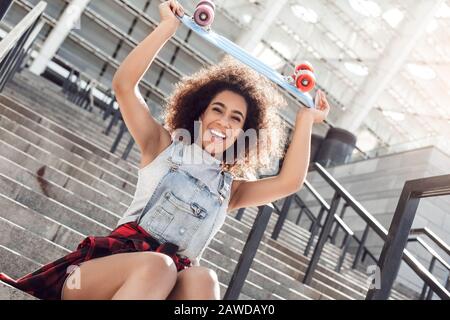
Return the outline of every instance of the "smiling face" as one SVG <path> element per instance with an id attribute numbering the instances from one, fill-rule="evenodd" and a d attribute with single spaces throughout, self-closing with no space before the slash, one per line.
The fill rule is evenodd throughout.
<path id="1" fill-rule="evenodd" d="M 240 95 L 228 90 L 225 90 L 216 95 L 201 116 L 200 119 L 202 123 L 202 148 L 214 156 L 223 154 L 222 153 L 227 149 L 234 144 L 240 133 L 242 132 L 247 114 L 247 105 L 245 99 Z"/>

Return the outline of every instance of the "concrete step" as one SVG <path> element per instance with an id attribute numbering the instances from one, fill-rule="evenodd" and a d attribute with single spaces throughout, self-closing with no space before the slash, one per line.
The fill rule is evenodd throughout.
<path id="1" fill-rule="evenodd" d="M 79 118 L 84 120 L 93 121 L 93 123 L 98 125 L 103 116 L 97 112 L 91 112 L 81 108 L 78 106 L 67 100 L 66 96 L 62 92 L 62 88 L 50 81 L 42 77 L 33 74 L 27 70 L 23 72 L 15 75 L 13 79 L 5 87 L 6 90 L 10 89 L 19 95 L 33 99 L 36 94 L 43 99 L 47 98 L 48 102 L 42 107 L 46 108 L 54 106 L 59 106 L 59 108 L 74 111 L 70 114 L 76 115 Z M 22 88 L 24 89 L 14 90 L 17 88 Z M 45 92 L 45 95 L 40 93 Z"/>
<path id="2" fill-rule="evenodd" d="M 40 77 L 38 83 L 34 80 L 30 82 L 28 78 L 19 74 L 5 87 L 3 94 L 27 103 L 32 109 L 52 119 L 66 127 L 72 124 L 76 124 L 75 129 L 83 129 L 82 131 L 92 132 L 100 134 L 106 128 L 109 123 L 109 119 L 105 122 L 99 112 L 89 112 L 68 101 L 61 91 L 55 92 L 55 90 L 48 88 L 49 81 Z M 102 145 L 112 146 L 112 142 L 120 128 L 116 125 L 109 136 L 103 135 L 87 135 L 87 139 L 94 143 L 98 143 L 97 137 L 105 144 Z M 119 145 L 117 154 L 122 154 L 128 142 L 129 135 L 123 139 Z M 135 144 L 129 157 L 134 161 L 139 159 L 139 149 Z M 90 140 L 95 136 L 97 140 Z"/>
<path id="3" fill-rule="evenodd" d="M 107 136 L 103 133 L 108 123 L 103 122 L 103 126 L 94 125 L 91 120 L 83 118 L 76 118 L 69 114 L 66 106 L 59 106 L 58 110 L 56 106 L 51 109 L 44 107 L 50 99 L 40 100 L 35 97 L 32 101 L 30 97 L 24 97 L 10 88 L 8 88 L 2 93 L 9 98 L 19 101 L 26 105 L 32 110 L 59 124 L 69 131 L 90 143 L 100 148 L 108 150 L 112 147 L 115 138 L 117 134 L 118 128 L 117 128 Z M 126 147 L 130 136 L 126 134 L 118 146 L 114 155 L 121 156 Z M 129 162 L 137 165 L 139 163 L 140 155 L 136 145 L 127 159 Z"/>
<path id="4" fill-rule="evenodd" d="M 119 215 L 77 195 L 53 182 L 49 181 L 26 169 L 12 162 L 5 158 L 0 156 L 2 160 L 0 166 L 0 173 L 4 176 L 8 177 L 21 183 L 36 192 L 43 194 L 48 198 L 59 202 L 84 214 L 102 223 L 111 227 L 114 227 L 120 217 Z"/>
<path id="5" fill-rule="evenodd" d="M 39 300 L 34 297 L 7 284 L 0 281 L 0 300 Z"/>
<path id="6" fill-rule="evenodd" d="M 106 146 L 95 143 L 88 141 L 67 129 L 65 124 L 74 119 L 66 119 L 62 125 L 45 116 L 40 114 L 42 112 L 36 109 L 36 111 L 25 102 L 16 97 L 13 97 L 2 94 L 0 96 L 0 102 L 6 105 L 15 111 L 32 120 L 52 129 L 57 133 L 75 142 L 94 153 L 103 157 L 114 163 L 121 164 L 126 172 L 134 169 L 137 165 L 128 161 L 122 160 L 119 155 L 108 152 L 111 146 Z"/>
<path id="7" fill-rule="evenodd" d="M 25 153 L 1 141 L 0 142 L 0 152 L 3 157 L 37 175 L 41 179 L 51 180 L 56 184 L 69 190 L 83 198 L 107 210 L 120 213 L 125 212 L 131 202 L 131 200 L 126 204 L 115 198 L 109 194 L 99 190 L 86 183 L 84 183 L 61 171 L 45 163 L 39 161 Z"/>
<path id="8" fill-rule="evenodd" d="M 8 132 L 3 134 L 4 129 L 0 127 L 0 139 L 2 151 L 1 153 L 10 159 L 19 158 L 23 161 L 28 157 L 36 160 L 45 165 L 61 172 L 82 182 L 114 199 L 118 202 L 128 206 L 132 200 L 132 194 L 124 191 L 99 178 L 71 163 L 58 157 L 42 148 L 34 145 L 19 137 Z M 32 171 L 30 167 L 26 167 Z M 24 166 L 22 161 L 22 166 Z"/>
<path id="9" fill-rule="evenodd" d="M 120 176 L 127 178 L 126 174 L 137 171 L 138 166 L 132 164 L 111 153 L 107 150 L 98 146 L 92 144 L 74 134 L 62 126 L 53 121 L 41 116 L 30 109 L 19 103 L 10 99 L 4 95 L 0 95 L 0 113 L 14 121 L 54 141 L 63 147 L 73 151 L 80 155 L 89 159 L 93 158 L 105 164 L 109 163 L 109 167 L 117 171 Z"/>
<path id="10" fill-rule="evenodd" d="M 75 167 L 96 177 L 122 191 L 128 194 L 133 195 L 136 189 L 135 184 L 124 179 L 118 176 L 113 172 L 108 171 L 102 164 L 98 164 L 66 149 L 46 138 L 41 136 L 29 129 L 1 115 L 0 116 L 0 139 L 15 146 L 16 148 L 35 156 L 34 152 L 38 149 L 45 150 L 50 154 L 68 163 L 73 167 Z"/>
<path id="11" fill-rule="evenodd" d="M 16 153 L 21 152 L 25 153 L 31 157 L 46 165 L 62 172 L 92 187 L 122 203 L 129 205 L 133 199 L 132 194 L 124 191 L 92 174 L 67 161 L 40 147 L 35 145 L 12 133 L 0 127 L 0 140 L 2 143 L 2 148 Z"/>

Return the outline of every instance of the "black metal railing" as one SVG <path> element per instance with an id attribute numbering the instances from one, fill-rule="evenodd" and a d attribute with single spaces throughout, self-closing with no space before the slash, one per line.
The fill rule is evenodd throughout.
<path id="1" fill-rule="evenodd" d="M 258 213 L 249 234 L 230 281 L 226 292 L 224 296 L 224 300 L 235 300 L 238 298 L 244 284 L 254 258 L 270 219 L 271 214 L 274 209 L 273 206 L 267 205 L 259 207 Z"/>
<path id="2" fill-rule="evenodd" d="M 381 274 L 381 287 L 375 290 L 370 289 L 367 295 L 366 299 L 387 299 L 398 271 L 394 268 L 399 266 L 402 259 L 406 262 L 419 277 L 424 281 L 427 286 L 443 299 L 450 299 L 449 293 L 422 264 L 413 257 L 405 248 L 406 242 L 402 245 L 395 242 L 400 233 L 406 231 L 408 236 L 411 226 L 403 223 L 404 213 L 396 212 L 389 232 L 357 201 L 318 163 L 314 163 L 312 166 L 334 191 L 331 204 L 327 203 L 313 187 L 306 180 L 305 189 L 309 191 L 318 202 L 320 207 L 319 213 L 316 218 L 307 207 L 306 202 L 301 200 L 297 194 L 292 195 L 286 198 L 281 209 L 275 208 L 279 216 L 272 234 L 272 239 L 277 239 L 285 221 L 292 202 L 296 201 L 300 208 L 300 214 L 307 213 L 305 216 L 311 220 L 311 235 L 305 249 L 305 255 L 308 256 L 317 234 L 320 230 L 311 258 L 303 279 L 303 283 L 310 285 L 320 259 L 325 243 L 329 240 L 335 245 L 338 231 L 342 229 L 345 234 L 341 244 L 342 252 L 336 267 L 337 272 L 341 269 L 349 244 L 352 239 L 358 244 L 351 268 L 356 268 L 359 262 L 369 257 L 379 266 L 379 270 L 385 270 Z M 345 212 L 350 207 L 366 224 L 364 231 L 360 237 L 356 237 L 353 231 L 342 220 Z M 365 245 L 370 230 L 376 233 L 385 244 L 382 254 L 379 259 L 374 256 Z M 423 195 L 428 196 L 445 194 L 445 190 L 450 194 L 450 176 L 428 178 L 434 182 L 442 184 L 442 191 L 430 192 L 439 186 L 431 183 L 429 191 L 423 191 Z M 401 252 L 398 259 L 386 259 L 386 253 L 391 245 Z M 404 187 L 424 182 L 422 178 L 419 182 L 407 182 Z M 339 215 L 337 215 L 340 202 L 344 202 Z M 238 213 L 238 217 L 242 217 L 243 211 Z M 322 224 L 321 220 L 325 215 L 325 220 Z M 400 198 L 399 207 L 401 202 L 403 198 Z M 336 224 L 335 229 L 331 227 Z M 296 222 L 300 222 L 298 217 Z M 391 279 L 386 279 L 390 275 Z"/>
<path id="3" fill-rule="evenodd" d="M 41 1 L 10 31 L 0 43 L 0 92 L 3 90 L 7 82 L 12 78 L 19 68 L 25 58 L 29 52 L 32 45 L 43 25 L 40 21 L 42 14 L 46 7 L 46 2 Z"/>
<path id="4" fill-rule="evenodd" d="M 300 209 L 295 223 L 299 224 L 303 216 L 307 217 L 311 223 L 309 230 L 310 231 L 310 235 L 304 250 L 304 255 L 309 256 L 312 247 L 320 230 L 324 227 L 324 223 L 322 221 L 325 214 L 329 214 L 332 208 L 320 194 L 315 189 L 308 181 L 304 181 L 305 190 L 309 192 L 317 202 L 320 208 L 317 217 L 314 214 L 308 207 L 305 201 L 302 200 L 298 194 L 291 195 L 285 199 L 281 210 L 276 210 L 279 216 L 276 223 L 271 236 L 273 240 L 277 240 L 288 214 L 289 210 L 291 210 L 292 200 L 296 202 Z M 342 209 L 341 212 L 341 216 L 334 213 L 331 215 L 332 219 L 332 223 L 336 224 L 334 231 L 341 230 L 345 233 L 344 234 L 340 247 L 341 251 L 335 270 L 340 272 L 350 245 L 352 240 L 359 244 L 365 254 L 374 257 L 365 246 L 365 242 L 358 238 L 348 225 L 342 220 Z M 314 256 L 310 259 L 313 261 L 310 271 L 311 275 L 313 269 L 317 263 L 318 256 Z M 334 245 L 336 242 L 336 235 L 329 234 L 327 238 L 331 240 Z M 308 274 L 308 278 L 303 280 L 309 283 L 311 280 L 309 272 Z M 352 267 L 356 268 L 356 263 L 354 262 Z M 349 205 L 344 204 L 344 208 Z"/>
<path id="5" fill-rule="evenodd" d="M 376 259 L 380 273 L 380 284 L 369 290 L 366 299 L 388 299 L 391 290 L 399 268 L 402 258 L 412 269 L 442 299 L 450 299 L 449 293 L 405 248 L 411 226 L 420 197 L 435 195 L 443 195 L 450 192 L 450 176 L 437 177 L 406 182 L 405 187 L 393 218 L 389 232 L 356 200 L 318 163 L 314 163 L 314 167 L 317 172 L 334 190 L 334 194 L 329 213 L 316 246 L 304 280 L 305 283 L 310 283 L 322 251 L 325 242 L 330 232 L 334 213 L 341 199 L 359 216 L 366 222 L 367 226 L 360 241 L 359 247 L 354 261 L 358 261 L 365 245 L 364 241 L 367 237 L 368 229 L 373 231 L 385 242 L 380 258 Z M 411 186 L 416 187 L 411 194 Z M 422 193 L 417 192 L 422 189 Z"/>
<path id="6" fill-rule="evenodd" d="M 388 233 L 382 237 L 385 241 L 378 264 L 379 269 L 381 273 L 380 286 L 375 288 L 370 289 L 367 295 L 367 299 L 385 299 L 388 297 L 394 281 L 398 273 L 402 259 L 406 262 L 417 275 L 442 299 L 450 300 L 450 292 L 436 280 L 436 278 L 405 249 L 411 228 L 421 198 L 450 195 L 450 175 L 441 176 L 419 179 L 406 182 L 403 189 Z"/>
<path id="7" fill-rule="evenodd" d="M 428 269 L 429 273 L 433 273 L 435 268 L 436 262 L 439 262 L 447 271 L 445 284 L 445 288 L 450 292 L 450 265 L 429 245 L 419 236 L 424 235 L 433 241 L 433 243 L 445 252 L 449 257 L 450 253 L 450 249 L 448 244 L 447 244 L 435 234 L 427 228 L 419 228 L 417 229 L 412 229 L 408 238 L 408 242 L 414 242 L 420 244 L 431 256 L 431 260 Z M 420 296 L 420 300 L 429 300 L 432 298 L 433 294 L 432 290 L 428 287 L 427 283 L 424 283 Z"/>

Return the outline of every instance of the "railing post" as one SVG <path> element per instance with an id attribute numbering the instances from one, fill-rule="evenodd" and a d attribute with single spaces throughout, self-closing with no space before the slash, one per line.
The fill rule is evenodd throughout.
<path id="1" fill-rule="evenodd" d="M 116 124 L 120 117 L 121 113 L 120 114 L 120 109 L 117 109 L 114 113 L 114 115 L 109 124 L 106 130 L 105 131 L 105 135 L 109 135 L 109 134 L 111 131 L 113 126 Z"/>
<path id="2" fill-rule="evenodd" d="M 62 93 L 65 94 L 68 92 L 72 77 L 74 75 L 74 71 L 72 68 L 68 75 L 65 79 L 63 83 L 62 89 Z"/>
<path id="3" fill-rule="evenodd" d="M 266 205 L 259 207 L 258 214 L 255 220 L 248 236 L 240 257 L 230 281 L 226 292 L 224 296 L 224 300 L 237 300 L 244 284 L 254 258 L 261 240 L 267 227 L 272 212 L 272 208 Z"/>
<path id="4" fill-rule="evenodd" d="M 135 142 L 132 136 L 130 136 L 130 139 L 122 156 L 122 159 L 125 160 L 127 159 L 135 143 Z"/>
<path id="5" fill-rule="evenodd" d="M 309 255 L 309 252 L 312 245 L 314 241 L 314 237 L 315 237 L 320 227 L 320 223 L 324 212 L 325 212 L 325 208 L 322 206 L 318 215 L 318 217 L 312 228 L 311 233 L 304 251 L 304 255 L 307 256 Z"/>
<path id="6" fill-rule="evenodd" d="M 428 287 L 426 283 L 424 283 L 420 297 L 420 300 L 424 300 L 425 298 L 426 293 L 428 288 L 430 289 L 429 292 L 433 291 Z M 437 259 L 433 256 L 430 262 L 429 268 L 428 269 L 431 274 L 433 272 L 436 260 Z M 427 299 L 428 301 L 428 296 Z"/>
<path id="7" fill-rule="evenodd" d="M 127 129 L 125 124 L 126 123 L 122 122 L 118 133 L 116 138 L 112 146 L 110 151 L 111 153 L 115 153 L 116 150 L 123 136 L 123 135 Z"/>
<path id="8" fill-rule="evenodd" d="M 380 283 L 371 288 L 367 293 L 366 300 L 388 300 L 392 287 L 399 270 L 403 254 L 409 235 L 420 199 L 412 195 L 407 181 L 402 192 L 389 230 L 387 239 L 384 244 L 379 260 L 378 264 L 380 275 Z"/>
<path id="9" fill-rule="evenodd" d="M 277 239 L 282 228 L 285 220 L 286 220 L 288 212 L 292 202 L 292 200 L 295 195 L 296 194 L 293 194 L 287 197 L 286 197 L 281 210 L 275 226 L 272 233 L 271 238 L 275 240 Z"/>
<path id="10" fill-rule="evenodd" d="M 304 206 L 301 206 L 301 210 L 300 210 L 296 220 L 296 225 L 298 225 L 301 219 L 302 214 L 304 209 Z"/>
<path id="11" fill-rule="evenodd" d="M 316 268 L 318 264 L 323 248 L 325 244 L 328 239 L 334 219 L 334 215 L 339 205 L 340 200 L 340 196 L 336 191 L 332 200 L 331 206 L 323 226 L 318 240 L 311 258 L 303 279 L 303 284 L 310 285 Z"/>
<path id="12" fill-rule="evenodd" d="M 351 238 L 347 232 L 346 234 L 343 243 L 341 255 L 336 266 L 335 270 L 336 272 L 340 272 L 345 259 L 345 256 L 347 252 L 349 244 L 350 244 Z"/>
<path id="13" fill-rule="evenodd" d="M 368 236 L 370 226 L 368 224 L 365 229 L 361 238 L 360 243 L 359 245 L 352 265 L 352 269 L 355 269 L 357 266 L 361 257 L 361 255 L 365 246 L 366 241 Z"/>
<path id="14" fill-rule="evenodd" d="M 17 63 L 22 51 L 25 44 L 29 36 L 32 32 L 35 25 L 37 21 L 35 21 L 31 27 L 21 36 L 19 40 L 15 45 L 10 51 L 5 60 L 7 60 L 2 65 L 0 73 L 0 92 L 1 92 L 12 75 Z"/>
<path id="15" fill-rule="evenodd" d="M 336 243 L 336 240 L 339 228 L 339 225 L 336 221 L 335 226 L 333 232 L 332 231 L 331 243 L 334 244 Z M 343 206 L 339 215 L 339 216 L 342 220 L 344 217 L 345 212 L 349 205 L 346 202 Z"/>
<path id="16" fill-rule="evenodd" d="M 235 218 L 240 221 L 241 221 L 242 218 L 245 211 L 245 208 L 240 208 L 237 213 Z"/>
<path id="17" fill-rule="evenodd" d="M 450 272 L 449 275 L 448 274 L 445 287 L 449 292 L 450 290 Z"/>
<path id="18" fill-rule="evenodd" d="M 115 96 L 114 96 L 104 111 L 103 118 L 103 120 L 106 120 L 114 111 L 114 104 L 116 100 Z"/>

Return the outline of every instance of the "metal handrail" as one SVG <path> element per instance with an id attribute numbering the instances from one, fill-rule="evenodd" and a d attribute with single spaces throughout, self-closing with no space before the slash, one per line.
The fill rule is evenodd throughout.
<path id="1" fill-rule="evenodd" d="M 274 209 L 272 205 L 264 205 L 259 207 L 258 213 L 255 219 L 239 258 L 239 260 L 228 285 L 227 290 L 224 296 L 224 300 L 236 300 L 238 298 L 246 279 L 260 243 L 264 235 L 264 233 L 269 223 L 271 214 Z"/>
<path id="2" fill-rule="evenodd" d="M 347 240 L 349 236 L 357 242 L 360 246 L 361 250 L 364 250 L 364 255 L 368 255 L 375 261 L 377 261 L 375 257 L 364 244 L 364 241 L 357 238 L 353 231 L 346 225 L 341 216 L 334 214 L 333 216 L 336 223 L 335 233 L 340 226 L 346 234 L 341 245 L 341 248 L 345 249 L 343 254 L 344 256 L 347 249 Z M 330 205 L 326 201 L 309 182 L 305 179 L 304 185 L 313 196 L 319 203 L 322 209 L 329 213 L 330 210 Z M 311 236 L 305 249 L 304 255 L 308 257 L 310 248 L 312 246 L 315 235 L 316 236 L 318 229 L 322 227 L 321 222 L 323 210 L 316 219 L 311 227 Z M 335 235 L 331 236 L 331 241 L 334 245 L 335 239 Z M 359 257 L 359 253 L 355 260 L 355 265 Z M 339 263 L 336 271 L 340 270 Z"/>
<path id="3" fill-rule="evenodd" d="M 47 2 L 42 1 L 37 5 L 22 19 L 20 23 L 15 26 L 5 37 L 0 43 L 0 61 L 3 60 L 8 52 L 17 44 L 20 39 L 41 16 L 47 5 Z"/>
<path id="4" fill-rule="evenodd" d="M 445 252 L 449 255 L 450 255 L 450 246 L 446 243 L 433 232 L 429 229 L 425 227 L 426 228 L 419 228 L 411 229 L 410 233 L 411 237 L 413 235 L 425 235 L 431 240 Z"/>
<path id="5" fill-rule="evenodd" d="M 412 237 L 418 233 L 414 233 L 408 238 L 408 242 L 416 242 L 420 244 L 427 252 L 431 254 L 432 258 L 428 269 L 431 274 L 434 269 L 436 261 L 440 262 L 442 266 L 448 270 L 449 272 L 445 286 L 447 290 L 450 290 L 450 265 L 430 246 L 419 236 Z M 426 293 L 428 288 L 427 283 L 424 283 L 420 297 L 420 299 L 424 299 L 426 295 L 426 299 L 429 300 L 431 299 L 433 294 L 431 289 L 427 295 Z M 421 229 L 413 229 L 416 231 Z M 420 234 L 423 232 L 417 232 Z"/>
<path id="6" fill-rule="evenodd" d="M 40 31 L 43 25 L 43 24 L 39 22 L 47 5 L 46 2 L 41 1 L 13 28 L 10 31 L 0 42 L 0 92 L 3 90 L 6 84 L 20 68 L 32 45 Z"/>
<path id="7" fill-rule="evenodd" d="M 334 198 L 338 200 L 341 198 L 345 200 L 354 211 L 378 234 L 385 244 L 382 254 L 380 258 L 381 264 L 388 262 L 386 256 L 383 252 L 390 250 L 389 246 L 392 239 L 388 238 L 388 233 L 386 229 L 356 200 L 318 163 L 314 163 L 314 167 L 322 178 L 335 190 L 335 194 Z M 450 174 L 449 176 L 435 177 L 432 183 L 426 179 L 422 179 L 405 182 L 404 192 L 402 192 L 393 222 L 394 227 L 399 228 L 397 220 L 400 219 L 404 209 L 401 204 L 410 197 L 412 197 L 417 200 L 411 205 L 417 209 L 418 199 L 419 198 L 450 194 Z M 443 299 L 450 299 L 450 294 L 436 279 L 403 245 L 400 257 L 408 264 L 419 277 L 423 280 Z M 391 272 L 387 289 L 382 287 L 383 291 L 380 295 L 374 294 L 377 291 L 382 292 L 376 289 L 369 290 L 368 299 L 387 298 L 392 286 L 393 278 L 392 280 L 393 273 L 399 272 L 397 268 Z M 391 259 L 387 268 L 389 270 L 396 261 Z M 382 283 L 384 277 L 388 272 L 382 272 Z M 409 235 L 410 228 L 407 231 Z"/>
<path id="8" fill-rule="evenodd" d="M 428 252 L 448 270 L 450 271 L 450 264 L 449 264 L 429 245 L 422 239 L 419 237 L 410 237 L 408 240 L 408 242 L 416 242 L 418 243 Z"/>

